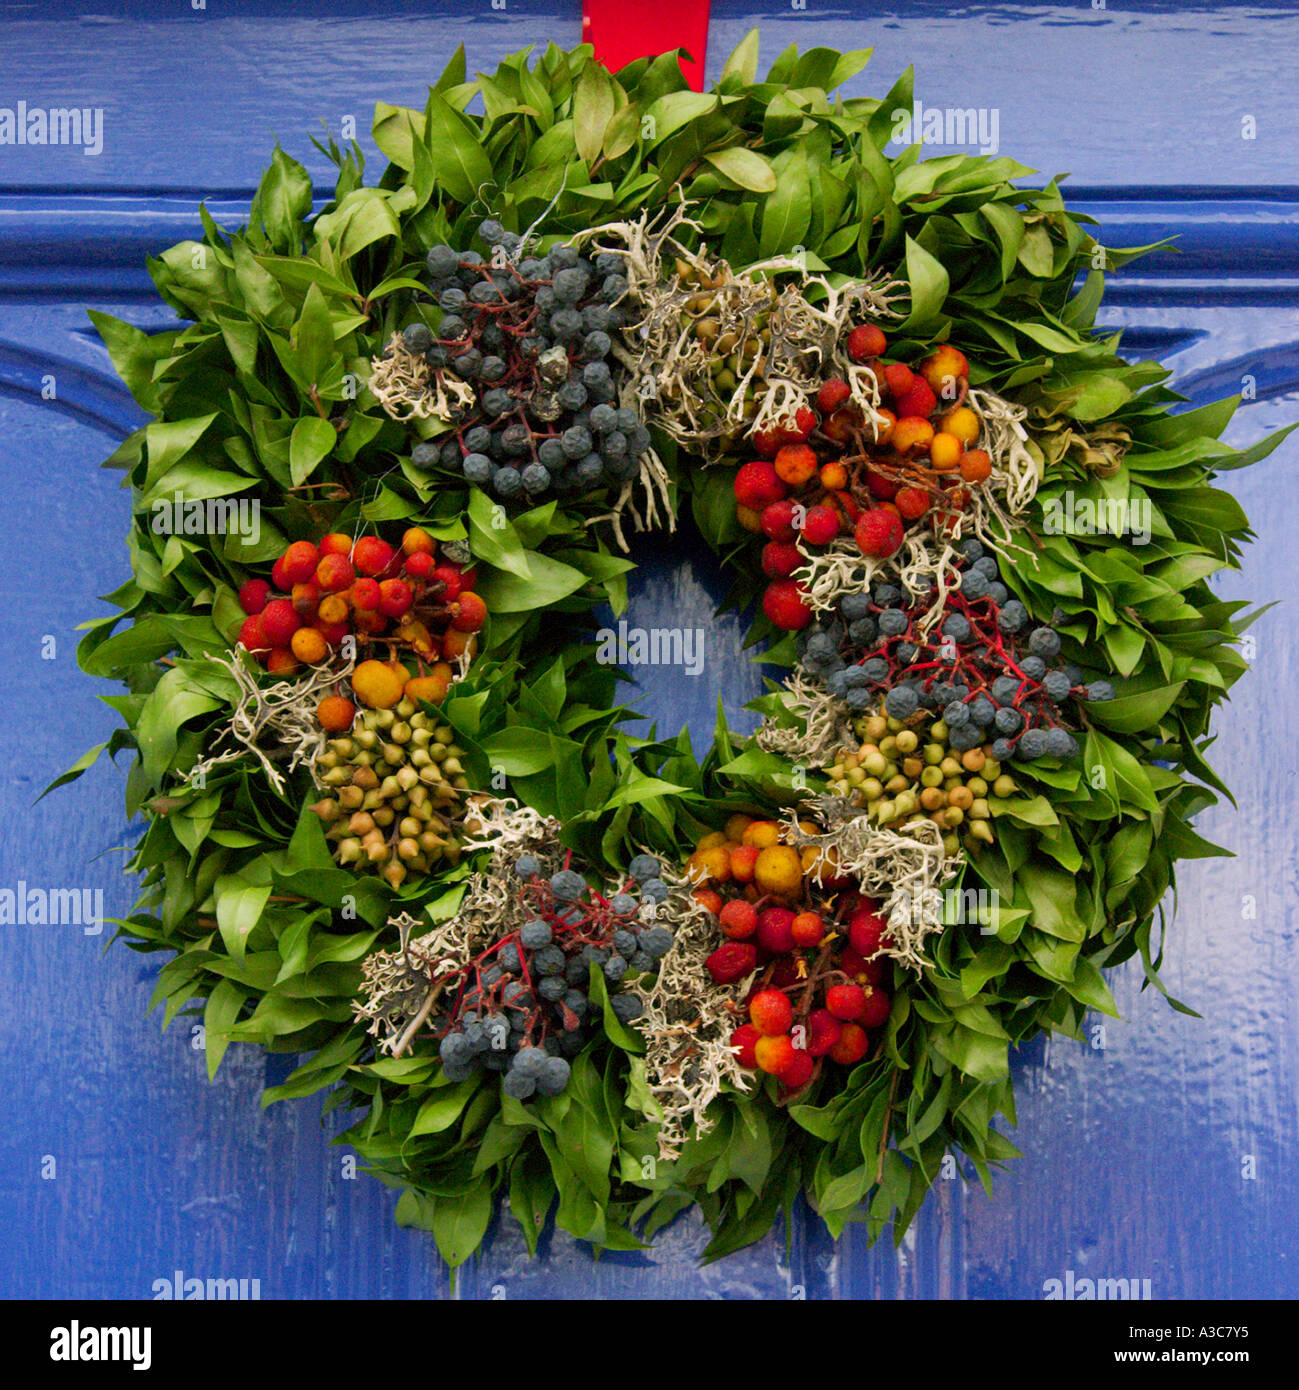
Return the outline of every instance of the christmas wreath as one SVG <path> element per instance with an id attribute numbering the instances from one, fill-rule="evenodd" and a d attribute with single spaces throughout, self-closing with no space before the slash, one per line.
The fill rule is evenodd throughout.
<path id="1" fill-rule="evenodd" d="M 1210 711 L 1245 668 L 1235 644 L 1249 619 L 1208 587 L 1251 533 L 1215 475 L 1266 455 L 1220 443 L 1234 400 L 1180 413 L 1158 363 L 1125 361 L 1094 323 L 1105 277 L 1139 252 L 1102 247 L 1056 186 L 1016 186 L 1031 171 L 1004 157 L 885 155 L 896 114 L 913 108 L 909 71 L 882 99 L 835 96 L 869 54 L 786 50 L 761 79 L 750 34 L 708 94 L 688 90 L 675 53 L 608 72 L 586 48 L 518 54 L 472 81 L 458 52 L 419 111 L 379 104 L 372 133 L 389 164 L 367 185 L 361 148 L 322 143 L 338 182 L 319 209 L 307 171 L 277 147 L 243 226 L 172 246 L 149 269 L 179 326 L 157 334 L 92 314 L 116 368 L 150 419 L 110 456 L 132 494 L 131 575 L 79 646 L 83 671 L 123 682 L 122 727 L 59 780 L 75 778 L 103 751 L 130 753 L 126 808 L 145 823 L 132 861 L 143 895 L 116 933 L 134 950 L 165 955 L 153 994 L 165 1021 L 201 1008 L 210 1074 L 235 1041 L 299 1058 L 265 1104 L 320 1092 L 351 1121 L 338 1138 L 400 1194 L 397 1221 L 428 1229 L 452 1266 L 478 1249 L 501 1196 L 534 1250 L 547 1220 L 600 1248 L 637 1249 L 688 1207 L 702 1209 L 714 1259 L 761 1237 L 802 1194 L 836 1236 L 852 1220 L 902 1236 L 946 1159 L 983 1181 L 1014 1152 L 1010 1050 L 1043 1031 L 1078 1036 L 1087 1010 L 1115 1013 L 1104 971 L 1134 956 L 1155 987 L 1176 860 L 1219 853 L 1190 824 L 1225 788 L 1205 761 Z M 692 524 L 735 576 L 730 603 L 755 610 L 751 641 L 789 675 L 759 699 L 751 738 L 719 726 L 702 762 L 687 735 L 633 737 L 593 610 L 625 608 L 630 538 Z"/>

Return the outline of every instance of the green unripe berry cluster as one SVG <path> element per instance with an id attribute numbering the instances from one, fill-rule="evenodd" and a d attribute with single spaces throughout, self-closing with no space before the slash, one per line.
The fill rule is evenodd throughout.
<path id="1" fill-rule="evenodd" d="M 463 817 L 469 786 L 461 759 L 465 751 L 455 744 L 452 728 L 434 723 L 412 700 L 404 699 L 392 709 L 366 710 L 348 735 L 329 740 L 315 763 L 321 780 L 332 793 L 312 806 L 333 846 L 334 859 L 340 864 L 370 865 L 395 888 L 412 872 L 427 873 L 438 863 L 456 864 L 462 851 L 456 830 Z"/>

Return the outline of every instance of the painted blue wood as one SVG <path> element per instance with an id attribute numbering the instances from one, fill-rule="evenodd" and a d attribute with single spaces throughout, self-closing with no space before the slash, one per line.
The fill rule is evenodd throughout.
<path id="1" fill-rule="evenodd" d="M 156 329 L 168 320 L 141 271 L 143 257 L 194 229 L 196 198 L 210 197 L 217 220 L 236 221 L 274 135 L 323 175 L 307 137 L 322 117 L 337 137 L 348 114 L 364 134 L 374 99 L 413 102 L 461 39 L 479 68 L 534 40 L 578 40 L 576 3 L 463 4 L 229 4 L 137 3 L 98 17 L 61 2 L 0 16 L 0 104 L 103 106 L 103 153 L 0 145 L 0 394 L 5 502 L 0 509 L 0 800 L 0 885 L 101 889 L 106 916 L 128 911 L 120 774 L 106 766 L 33 807 L 38 791 L 116 721 L 72 660 L 77 628 L 124 577 L 128 501 L 98 462 L 137 418 L 83 312 L 89 305 Z M 1240 802 L 1205 813 L 1199 828 L 1238 856 L 1186 865 L 1164 973 L 1170 990 L 1205 1014 L 1202 1022 L 1172 1013 L 1129 966 L 1115 974 L 1124 1018 L 1081 1044 L 1037 1043 L 1016 1060 L 1022 1159 L 1000 1179 L 994 1198 L 942 1182 L 901 1249 L 867 1248 L 856 1230 L 835 1246 L 808 1221 L 728 1261 L 699 1271 L 703 1232 L 687 1217 L 661 1235 L 649 1253 L 601 1258 L 565 1236 L 549 1237 L 532 1265 L 508 1220 L 459 1279 L 459 1297 L 1035 1297 L 1064 1273 L 1151 1279 L 1156 1297 L 1295 1296 L 1296 1188 L 1296 838 L 1293 618 L 1281 606 L 1254 628 L 1250 669 L 1220 726 L 1216 758 Z M 1183 255 L 1152 257 L 1115 279 L 1105 322 L 1125 329 L 1128 350 L 1165 356 L 1194 401 L 1252 388 L 1230 436 L 1242 443 L 1299 416 L 1299 185 L 1288 140 L 1289 91 L 1274 75 L 1279 55 L 1295 51 L 1299 19 L 1289 4 L 910 6 L 756 4 L 715 0 L 710 69 L 760 19 L 768 58 L 786 43 L 876 46 L 876 59 L 851 90 L 880 93 L 910 60 L 925 104 L 998 107 L 1001 150 L 1049 172 L 1069 169 L 1111 245 L 1182 237 Z M 76 927 L 0 925 L 0 1050 L 7 1078 L 0 1118 L 0 1296 L 150 1297 L 155 1282 L 183 1275 L 259 1279 L 262 1297 L 442 1297 L 450 1286 L 426 1237 L 394 1229 L 391 1192 L 349 1171 L 314 1102 L 258 1109 L 259 1089 L 283 1076 L 289 1063 L 235 1047 L 212 1087 L 184 1019 L 163 1035 L 143 1013 L 154 968 Z M 707 629 L 707 663 L 698 677 L 652 672 L 638 686 L 647 718 L 708 738 L 720 694 L 733 721 L 761 683 L 733 618 L 712 619 L 725 582 L 686 531 L 637 544 L 630 619 L 643 626 L 687 623 Z M 1299 449 L 1290 441 L 1262 465 L 1228 479 L 1259 530 L 1243 573 L 1220 580 L 1224 597 L 1288 598 Z"/>

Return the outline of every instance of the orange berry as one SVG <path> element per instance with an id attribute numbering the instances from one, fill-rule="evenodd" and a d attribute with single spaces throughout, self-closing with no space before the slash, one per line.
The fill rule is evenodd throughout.
<path id="1" fill-rule="evenodd" d="M 741 898 L 725 903 L 718 914 L 724 934 L 731 940 L 745 940 L 752 936 L 757 929 L 758 921 L 758 913 L 754 905 Z"/>
<path id="2" fill-rule="evenodd" d="M 382 581 L 379 586 L 380 594 L 379 609 L 385 616 L 392 618 L 399 618 L 409 610 L 413 602 L 414 593 L 410 585 L 403 580 L 394 578 Z"/>
<path id="3" fill-rule="evenodd" d="M 728 882 L 731 876 L 730 856 L 722 845 L 716 845 L 709 849 L 696 851 L 687 861 L 687 873 L 692 880 L 698 883 L 713 882 L 720 883 Z"/>
<path id="4" fill-rule="evenodd" d="M 382 596 L 381 586 L 377 580 L 371 577 L 362 577 L 355 580 L 348 593 L 352 605 L 357 611 L 373 612 L 380 608 Z"/>
<path id="5" fill-rule="evenodd" d="M 840 490 L 846 487 L 848 482 L 848 472 L 842 463 L 833 462 L 823 465 L 819 472 L 819 479 L 823 487 L 832 490 Z"/>
<path id="6" fill-rule="evenodd" d="M 860 1060 L 865 1054 L 869 1042 L 866 1032 L 858 1023 L 849 1021 L 843 1023 L 841 1035 L 838 1040 L 829 1050 L 830 1059 L 843 1065 L 850 1065 Z"/>
<path id="7" fill-rule="evenodd" d="M 297 670 L 300 665 L 289 648 L 276 648 L 271 651 L 266 662 L 266 669 L 273 674 L 280 675 L 286 675 L 291 674 Z"/>
<path id="8" fill-rule="evenodd" d="M 364 575 L 377 576 L 385 570 L 393 559 L 393 551 L 390 545 L 377 536 L 365 536 L 358 540 L 353 551 L 352 560 L 357 570 Z"/>
<path id="9" fill-rule="evenodd" d="M 883 368 L 883 374 L 888 388 L 891 394 L 896 397 L 904 394 L 910 389 L 914 379 L 912 371 L 904 363 L 891 363 Z"/>
<path id="10" fill-rule="evenodd" d="M 340 695 L 326 696 L 317 707 L 317 720 L 327 732 L 343 732 L 351 729 L 356 713 L 353 703 Z"/>
<path id="11" fill-rule="evenodd" d="M 361 663 L 352 674 L 351 681 L 354 691 L 361 702 L 371 708 L 390 708 L 401 700 L 406 682 L 389 665 L 372 659 Z"/>
<path id="12" fill-rule="evenodd" d="M 788 1095 L 800 1090 L 811 1080 L 815 1069 L 815 1061 L 807 1052 L 796 1049 L 793 1060 L 779 1073 L 779 1079 L 782 1089 L 782 1094 Z"/>
<path id="13" fill-rule="evenodd" d="M 314 582 L 294 583 L 291 593 L 291 602 L 295 610 L 305 623 L 315 619 L 320 598 L 320 590 Z"/>
<path id="14" fill-rule="evenodd" d="M 330 593 L 321 602 L 318 609 L 317 616 L 320 622 L 327 625 L 334 625 L 344 623 L 348 617 L 349 609 L 346 597 L 340 593 Z"/>
<path id="15" fill-rule="evenodd" d="M 978 439 L 981 427 L 978 415 L 970 407 L 960 406 L 949 411 L 940 418 L 940 429 L 944 432 L 954 435 L 962 445 L 968 447 Z"/>
<path id="16" fill-rule="evenodd" d="M 726 844 L 728 838 L 725 831 L 715 831 L 706 835 L 699 840 L 696 846 L 697 851 L 709 850 Z"/>
<path id="17" fill-rule="evenodd" d="M 416 553 L 434 554 L 436 549 L 436 543 L 433 537 L 423 528 L 413 527 L 405 531 L 402 538 L 402 551 L 408 555 Z"/>
<path id="18" fill-rule="evenodd" d="M 373 636 L 382 633 L 387 627 L 388 619 L 381 613 L 376 610 L 360 609 L 353 616 L 353 623 L 358 632 Z"/>
<path id="19" fill-rule="evenodd" d="M 309 541 L 299 541 L 291 544 L 284 553 L 282 564 L 284 575 L 295 585 L 309 581 L 314 574 L 320 558 L 318 548 Z"/>
<path id="20" fill-rule="evenodd" d="M 426 674 L 414 677 L 407 681 L 404 688 L 404 695 L 417 702 L 441 703 L 450 687 L 453 673 L 449 663 L 438 663 Z"/>
<path id="21" fill-rule="evenodd" d="M 754 533 L 762 532 L 761 511 L 740 504 L 736 510 L 737 519 L 743 528 Z"/>
<path id="22" fill-rule="evenodd" d="M 989 477 L 991 472 L 991 463 L 989 455 L 984 450 L 971 450 L 962 454 L 960 461 L 960 472 L 963 479 L 970 483 L 981 483 Z"/>
<path id="23" fill-rule="evenodd" d="M 277 599 L 269 602 L 259 617 L 262 632 L 267 641 L 272 647 L 281 648 L 287 647 L 293 635 L 301 625 L 301 619 L 288 599 Z"/>
<path id="24" fill-rule="evenodd" d="M 751 1022 L 763 1036 L 775 1036 L 787 1033 L 793 1022 L 793 1010 L 788 996 L 781 990 L 773 988 L 758 991 L 749 1002 L 749 1014 Z"/>
<path id="25" fill-rule="evenodd" d="M 293 654 L 298 660 L 307 664 L 315 664 L 323 659 L 327 651 L 327 645 L 322 635 L 314 628 L 304 627 L 299 629 L 293 634 L 290 645 Z"/>
<path id="26" fill-rule="evenodd" d="M 845 445 L 852 439 L 854 432 L 861 430 L 864 423 L 862 413 L 854 406 L 844 406 L 826 417 L 821 426 L 822 433 L 835 442 Z"/>
<path id="27" fill-rule="evenodd" d="M 755 1047 L 761 1036 L 749 1023 L 735 1030 L 731 1036 L 730 1045 L 735 1052 L 740 1066 L 753 1070 L 757 1065 Z"/>
<path id="28" fill-rule="evenodd" d="M 919 372 L 939 399 L 956 399 L 961 381 L 968 378 L 969 368 L 965 355 L 950 344 L 943 344 L 921 362 Z"/>
<path id="29" fill-rule="evenodd" d="M 774 465 L 777 476 L 790 487 L 801 488 L 817 474 L 818 462 L 815 452 L 805 444 L 791 444 L 781 448 L 775 456 Z"/>
<path id="30" fill-rule="evenodd" d="M 907 520 L 915 520 L 921 518 L 928 511 L 930 503 L 928 494 L 919 488 L 906 487 L 899 490 L 894 500 L 901 517 Z"/>
<path id="31" fill-rule="evenodd" d="M 715 916 L 719 914 L 722 907 L 722 900 L 720 896 L 714 889 L 700 888 L 693 892 L 692 897 Z"/>
<path id="32" fill-rule="evenodd" d="M 408 556 L 402 566 L 407 577 L 418 579 L 427 579 L 434 571 L 436 562 L 432 554 L 420 551 Z M 449 598 L 455 598 L 460 588 L 458 577 L 453 568 L 448 565 L 439 576 L 447 586 L 445 595 Z M 450 581 L 453 576 L 455 581 L 453 585 Z"/>
<path id="33" fill-rule="evenodd" d="M 949 432 L 942 431 L 935 433 L 930 445 L 930 458 L 934 468 L 941 472 L 950 472 L 958 469 L 963 446 L 962 441 Z"/>
<path id="34" fill-rule="evenodd" d="M 881 355 L 887 348 L 887 339 L 877 325 L 860 325 L 849 332 L 846 349 L 853 360 L 859 362 Z"/>
<path id="35" fill-rule="evenodd" d="M 811 878 L 821 886 L 833 888 L 842 884 L 843 880 L 839 872 L 839 862 L 837 852 L 832 848 L 819 849 L 810 847 L 803 852 L 803 871 L 805 876 Z"/>
<path id="36" fill-rule="evenodd" d="M 891 442 L 898 418 L 893 411 L 885 409 L 878 409 L 876 413 L 879 418 L 875 425 L 875 442 L 882 444 L 887 444 Z"/>
<path id="37" fill-rule="evenodd" d="M 321 556 L 332 555 L 350 556 L 352 547 L 351 537 L 341 533 L 330 533 L 323 538 L 319 544 L 318 549 Z"/>
<path id="38" fill-rule="evenodd" d="M 754 881 L 761 892 L 784 897 L 791 897 L 797 894 L 802 885 L 802 867 L 799 852 L 789 846 L 774 845 L 760 851 L 756 864 Z"/>
<path id="39" fill-rule="evenodd" d="M 443 634 L 442 644 L 443 654 L 452 661 L 467 653 L 472 656 L 477 648 L 476 634 L 461 632 L 452 627 Z"/>
<path id="40" fill-rule="evenodd" d="M 725 834 L 728 842 L 733 842 L 737 845 L 741 842 L 744 831 L 753 821 L 753 817 L 739 813 L 728 818 L 725 827 Z"/>
<path id="41" fill-rule="evenodd" d="M 322 590 L 329 592 L 337 592 L 350 588 L 355 578 L 355 571 L 349 559 L 343 555 L 332 552 L 323 556 L 316 570 L 315 581 Z"/>
<path id="42" fill-rule="evenodd" d="M 820 945 L 824 937 L 824 923 L 819 914 L 812 912 L 804 912 L 796 915 L 792 924 L 791 929 L 796 945 L 803 947 L 814 947 Z"/>
<path id="43" fill-rule="evenodd" d="M 793 1064 L 798 1055 L 789 1036 L 783 1034 L 776 1036 L 761 1036 L 754 1045 L 754 1056 L 758 1066 L 764 1073 L 779 1076 Z"/>
<path id="44" fill-rule="evenodd" d="M 470 633 L 478 631 L 486 621 L 487 613 L 486 603 L 475 593 L 467 591 L 461 593 L 453 606 L 456 611 L 452 621 L 452 627 L 458 631 Z"/>
<path id="45" fill-rule="evenodd" d="M 238 639 L 250 653 L 259 653 L 264 654 L 269 651 L 271 645 L 263 632 L 259 615 L 252 615 L 245 619 L 240 628 Z"/>
<path id="46" fill-rule="evenodd" d="M 928 420 L 920 417 L 907 417 L 899 420 L 892 430 L 891 445 L 900 456 L 917 456 L 927 453 L 935 433 L 933 427 Z"/>
<path id="47" fill-rule="evenodd" d="M 759 851 L 757 846 L 743 844 L 730 851 L 730 865 L 732 877 L 735 881 L 746 884 L 752 883 Z"/>
<path id="48" fill-rule="evenodd" d="M 755 821 L 743 832 L 742 843 L 747 846 L 752 846 L 761 850 L 778 844 L 780 837 L 780 826 L 774 821 Z"/>

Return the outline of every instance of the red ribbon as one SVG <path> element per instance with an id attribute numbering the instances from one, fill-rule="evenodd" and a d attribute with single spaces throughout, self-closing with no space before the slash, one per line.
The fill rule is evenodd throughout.
<path id="1" fill-rule="evenodd" d="M 681 60 L 681 68 L 691 87 L 702 91 L 710 7 L 709 0 L 669 0 L 657 6 L 650 0 L 583 0 L 583 42 L 594 44 L 595 56 L 613 72 L 638 58 L 655 55 L 678 48 L 686 49 L 694 61 Z"/>

